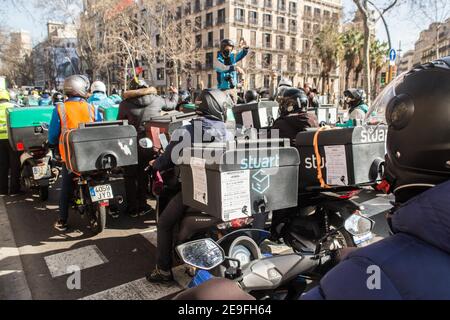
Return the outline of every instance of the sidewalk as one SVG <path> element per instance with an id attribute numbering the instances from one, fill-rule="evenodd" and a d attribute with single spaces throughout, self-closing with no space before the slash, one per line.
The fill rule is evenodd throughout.
<path id="1" fill-rule="evenodd" d="M 19 251 L 16 244 L 6 210 L 3 197 L 0 197 L 0 300 L 31 300 L 32 296 L 24 273 Z"/>

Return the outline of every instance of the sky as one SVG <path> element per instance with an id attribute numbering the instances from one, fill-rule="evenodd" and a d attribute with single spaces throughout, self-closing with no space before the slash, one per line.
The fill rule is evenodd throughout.
<path id="1" fill-rule="evenodd" d="M 395 49 L 399 49 L 401 41 L 401 48 L 403 52 L 414 48 L 414 44 L 418 37 L 421 30 L 425 29 L 428 25 L 430 21 L 421 17 L 416 17 L 412 14 L 409 5 L 404 5 L 390 11 L 386 16 L 390 30 L 393 45 Z M 3 6 L 1 14 L 6 14 L 7 19 L 3 19 L 3 25 L 13 30 L 26 30 L 31 33 L 33 40 L 33 44 L 36 44 L 46 36 L 46 22 L 48 18 L 45 18 L 44 9 L 35 8 L 29 1 L 23 2 L 28 4 L 23 5 L 18 8 L 12 5 L 12 1 L 6 1 L 7 5 Z M 344 10 L 347 20 L 356 9 L 352 0 L 343 0 Z M 377 37 L 383 41 L 387 41 L 386 33 L 384 26 L 380 20 L 377 26 Z M 373 2 L 381 7 L 389 0 L 373 0 Z M 429 0 L 422 0 L 425 2 Z"/>

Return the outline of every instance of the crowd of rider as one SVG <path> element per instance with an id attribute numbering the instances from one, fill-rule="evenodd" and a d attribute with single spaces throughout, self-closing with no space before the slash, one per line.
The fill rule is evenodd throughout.
<path id="1" fill-rule="evenodd" d="M 438 270 L 450 267 L 450 249 L 449 196 L 450 159 L 449 142 L 449 116 L 449 92 L 443 89 L 450 80 L 450 59 L 445 59 L 440 62 L 417 69 L 409 76 L 402 78 L 403 83 L 394 82 L 377 101 L 379 109 L 387 110 L 386 115 L 390 128 L 388 141 L 387 179 L 396 198 L 397 205 L 389 217 L 389 223 L 395 236 L 374 247 L 351 255 L 324 279 L 320 287 L 306 296 L 315 299 L 338 298 L 337 292 L 344 286 L 353 286 L 353 290 L 344 290 L 349 298 L 402 298 L 410 294 L 410 290 L 434 290 L 443 297 L 449 297 L 450 269 L 446 270 L 445 281 L 433 282 L 435 271 L 426 260 L 430 260 Z M 55 105 L 49 132 L 49 143 L 56 146 L 59 142 L 63 125 L 65 129 L 76 128 L 82 122 L 103 121 L 97 107 L 107 104 L 119 105 L 118 120 L 126 120 L 135 127 L 139 138 L 146 136 L 145 123 L 163 111 L 178 110 L 184 112 L 196 112 L 198 118 L 182 128 L 180 136 L 187 134 L 193 138 L 194 122 L 200 123 L 205 136 L 214 137 L 214 141 L 226 141 L 234 138 L 227 129 L 226 125 L 229 109 L 240 100 L 235 92 L 237 77 L 236 63 L 245 57 L 249 49 L 245 43 L 241 44 L 241 51 L 234 54 L 235 46 L 231 40 L 225 40 L 222 44 L 217 70 L 219 83 L 219 89 L 206 89 L 194 102 L 189 91 L 179 91 L 171 87 L 167 96 L 159 96 L 155 88 L 143 81 L 134 78 L 128 90 L 120 96 L 115 92 L 108 98 L 106 85 L 96 80 L 91 86 L 87 77 L 79 75 L 71 76 L 65 80 L 63 93 L 43 92 L 39 98 L 37 91 L 22 99 L 3 90 L 0 95 L 0 123 L 5 109 L 20 101 L 36 99 L 38 105 Z M 281 79 L 271 94 L 271 98 L 279 102 L 279 116 L 272 127 L 279 130 L 281 138 L 289 138 L 292 142 L 300 131 L 320 126 L 315 112 L 319 107 L 317 92 L 306 83 L 303 88 L 296 88 L 288 79 Z M 148 175 L 144 172 L 149 163 L 155 171 L 163 171 L 175 166 L 170 153 L 180 141 L 171 141 L 163 154 L 155 158 L 153 153 L 141 149 L 138 154 L 139 164 L 125 170 L 128 212 L 131 217 L 148 214 L 152 209 L 147 203 Z M 172 282 L 172 243 L 174 228 L 186 210 L 180 192 L 167 203 L 158 223 L 157 236 L 157 266 L 146 276 L 149 282 Z M 1 152 L 0 194 L 8 194 L 8 170 L 11 169 L 10 194 L 19 192 L 18 178 L 14 173 L 14 154 L 6 142 L 7 134 L 1 126 L 0 137 Z M 348 121 L 341 123 L 342 128 L 359 125 L 367 117 L 369 109 L 365 102 L 365 92 L 359 89 L 345 90 L 345 102 L 349 109 Z M 365 272 L 360 265 L 366 265 L 375 260 L 386 272 L 383 276 L 383 290 L 371 292 L 352 281 L 344 282 L 344 278 L 355 279 Z M 72 174 L 63 164 L 59 217 L 54 227 L 63 232 L 68 229 Z M 262 98 L 257 91 L 247 91 L 242 98 L 247 103 L 258 101 Z M 408 268 L 420 284 L 413 284 L 400 275 L 402 268 Z M 432 279 L 427 283 L 422 283 L 420 274 L 410 269 L 420 265 Z M 432 134 L 417 134 L 424 131 L 417 126 L 418 121 L 425 126 L 433 124 Z M 216 294 L 208 293 L 210 297 L 225 291 L 230 292 L 229 284 L 224 284 L 224 290 L 216 290 Z M 412 147 L 409 138 L 417 136 L 417 148 Z M 239 296 L 239 288 L 231 287 L 237 292 L 235 298 L 245 299 L 245 294 Z M 382 259 L 383 255 L 395 260 L 395 265 Z M 436 112 L 421 112 L 427 108 L 435 108 Z M 429 202 L 439 197 L 440 205 Z M 424 99 L 423 92 L 435 94 Z M 427 86 L 427 91 L 415 89 Z M 427 122 L 419 118 L 425 114 Z"/>

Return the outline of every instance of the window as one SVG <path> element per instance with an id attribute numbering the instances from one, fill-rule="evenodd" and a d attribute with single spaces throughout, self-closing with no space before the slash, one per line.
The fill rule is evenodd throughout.
<path id="1" fill-rule="evenodd" d="M 277 49 L 284 50 L 285 50 L 285 37 L 283 36 L 277 36 Z"/>
<path id="2" fill-rule="evenodd" d="M 268 8 L 272 8 L 272 0 L 264 0 L 264 7 Z"/>
<path id="3" fill-rule="evenodd" d="M 270 86 L 270 76 L 268 75 L 264 75 L 264 88 L 269 88 Z"/>
<path id="4" fill-rule="evenodd" d="M 278 30 L 283 31 L 284 31 L 286 26 L 285 23 L 285 18 L 283 17 L 279 17 L 278 16 L 277 21 Z"/>
<path id="5" fill-rule="evenodd" d="M 190 2 L 186 4 L 185 9 L 185 15 L 190 15 L 191 13 L 191 4 Z"/>
<path id="6" fill-rule="evenodd" d="M 289 70 L 296 70 L 296 59 L 294 57 L 290 57 L 288 60 L 288 66 Z"/>
<path id="7" fill-rule="evenodd" d="M 264 33 L 263 36 L 263 46 L 266 48 L 271 48 L 271 34 L 269 33 Z"/>
<path id="8" fill-rule="evenodd" d="M 305 52 L 309 52 L 310 48 L 310 41 L 308 40 L 304 40 L 303 45 L 303 51 Z"/>
<path id="9" fill-rule="evenodd" d="M 220 41 L 224 40 L 225 38 L 224 29 L 220 29 L 219 34 Z"/>
<path id="10" fill-rule="evenodd" d="M 159 80 L 160 81 L 165 79 L 165 72 L 164 68 L 157 68 L 157 80 Z"/>
<path id="11" fill-rule="evenodd" d="M 318 33 L 320 32 L 320 25 L 318 24 L 314 24 L 313 27 L 313 33 L 317 34 Z"/>
<path id="12" fill-rule="evenodd" d="M 256 76 L 255 74 L 251 74 L 249 78 L 249 86 L 250 88 L 248 89 L 255 89 L 256 87 Z"/>
<path id="13" fill-rule="evenodd" d="M 252 47 L 256 47 L 257 45 L 257 35 L 256 31 L 251 31 L 250 36 L 250 44 Z"/>
<path id="14" fill-rule="evenodd" d="M 311 23 L 307 22 L 304 22 L 304 28 L 303 26 L 304 32 L 305 33 L 307 34 L 311 32 Z"/>
<path id="15" fill-rule="evenodd" d="M 211 52 L 209 52 L 205 54 L 205 65 L 207 69 L 209 69 L 213 67 L 213 53 Z M 211 87 L 209 84 L 208 87 Z"/>
<path id="16" fill-rule="evenodd" d="M 182 7 L 180 6 L 178 7 L 177 8 L 176 13 L 176 17 L 177 19 L 181 19 L 182 13 Z"/>
<path id="17" fill-rule="evenodd" d="M 304 9 L 304 16 L 309 17 L 313 16 L 312 15 L 312 8 L 309 6 L 305 6 Z"/>
<path id="18" fill-rule="evenodd" d="M 248 57 L 247 59 L 248 63 L 248 67 L 250 67 L 255 68 L 256 66 L 256 53 L 252 51 L 253 52 L 250 52 Z"/>
<path id="19" fill-rule="evenodd" d="M 155 38 L 156 40 L 156 45 L 158 48 L 161 44 L 161 38 L 159 34 L 157 34 Z"/>
<path id="20" fill-rule="evenodd" d="M 220 9 L 220 11 L 219 9 L 217 13 L 218 15 L 217 20 L 218 24 L 223 23 L 225 23 L 225 9 Z"/>
<path id="21" fill-rule="evenodd" d="M 272 16 L 269 14 L 264 14 L 263 17 L 263 25 L 266 27 L 272 27 Z"/>
<path id="22" fill-rule="evenodd" d="M 278 0 L 278 10 L 281 11 L 285 11 L 286 9 L 286 0 Z"/>
<path id="23" fill-rule="evenodd" d="M 290 2 L 289 5 L 289 11 L 294 14 L 298 13 L 297 12 L 297 3 L 295 2 Z"/>
<path id="24" fill-rule="evenodd" d="M 194 8 L 194 12 L 197 13 L 201 11 L 201 4 L 200 0 L 196 0 L 195 3 Z"/>
<path id="25" fill-rule="evenodd" d="M 213 6 L 213 1 L 211 0 L 206 0 L 205 3 L 205 9 L 210 8 Z"/>
<path id="26" fill-rule="evenodd" d="M 245 12 L 244 9 L 239 8 L 235 8 L 235 21 L 242 22 L 246 21 L 245 20 L 244 16 Z"/>
<path id="27" fill-rule="evenodd" d="M 202 29 L 202 18 L 201 16 L 197 16 L 195 19 L 195 27 L 199 29 Z"/>
<path id="28" fill-rule="evenodd" d="M 208 84 L 208 88 L 212 88 L 213 84 L 212 86 L 212 75 L 210 74 L 208 74 L 208 81 L 207 79 Z"/>
<path id="29" fill-rule="evenodd" d="M 236 32 L 236 38 L 239 42 L 243 37 L 243 29 L 237 29 Z"/>
<path id="30" fill-rule="evenodd" d="M 257 25 L 258 23 L 258 15 L 256 11 L 249 11 L 249 24 Z"/>
<path id="31" fill-rule="evenodd" d="M 331 18 L 331 14 L 330 11 L 325 10 L 323 14 L 324 14 L 324 19 L 330 19 Z"/>
<path id="32" fill-rule="evenodd" d="M 196 35 L 195 38 L 196 48 L 201 48 L 202 46 L 202 35 L 200 34 Z"/>
<path id="33" fill-rule="evenodd" d="M 269 53 L 263 53 L 262 58 L 262 64 L 263 68 L 269 68 L 267 67 L 271 66 L 272 62 L 272 55 Z"/>
<path id="34" fill-rule="evenodd" d="M 213 32 L 208 32 L 207 39 L 207 45 L 209 48 L 213 47 Z"/>
<path id="35" fill-rule="evenodd" d="M 277 66 L 278 70 L 282 70 L 283 64 L 283 57 L 284 59 L 283 55 L 278 55 L 277 64 Z"/>
<path id="36" fill-rule="evenodd" d="M 314 11 L 314 17 L 316 18 L 320 18 L 321 14 L 321 10 L 319 8 L 315 8 Z"/>
<path id="37" fill-rule="evenodd" d="M 205 26 L 208 27 L 209 27 L 213 25 L 213 13 L 208 13 L 207 15 L 206 13 L 206 17 Z"/>
<path id="38" fill-rule="evenodd" d="M 251 0 L 251 2 L 249 2 L 253 5 L 256 5 L 257 7 L 259 0 Z"/>
<path id="39" fill-rule="evenodd" d="M 291 40 L 291 50 L 295 51 L 296 49 L 297 51 L 296 38 L 292 37 Z"/>
<path id="40" fill-rule="evenodd" d="M 289 31 L 293 32 L 297 32 L 297 21 L 293 19 L 290 19 L 289 22 Z"/>

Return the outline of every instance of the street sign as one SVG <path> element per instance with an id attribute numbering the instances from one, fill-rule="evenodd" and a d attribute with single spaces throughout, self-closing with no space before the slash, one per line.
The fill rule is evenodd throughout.
<path id="1" fill-rule="evenodd" d="M 397 53 L 395 49 L 391 49 L 389 53 L 390 62 L 391 61 L 395 61 L 397 57 Z"/>

